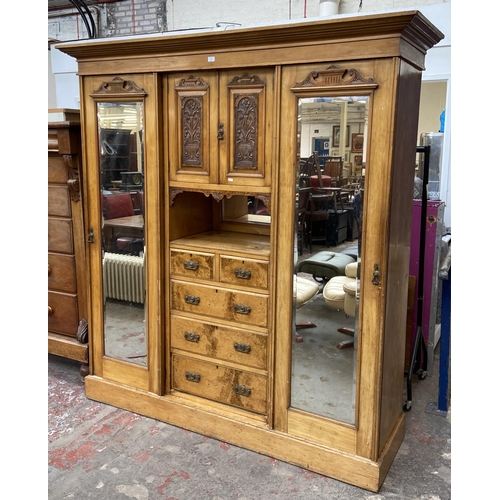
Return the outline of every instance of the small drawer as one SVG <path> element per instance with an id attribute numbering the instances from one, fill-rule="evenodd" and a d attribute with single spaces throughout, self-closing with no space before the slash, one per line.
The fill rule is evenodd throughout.
<path id="1" fill-rule="evenodd" d="M 220 281 L 224 283 L 234 284 L 259 288 L 268 289 L 268 275 L 269 263 L 266 261 L 261 261 L 250 259 L 242 259 L 226 256 L 220 256 Z"/>
<path id="2" fill-rule="evenodd" d="M 76 285 L 76 276 L 75 261 L 73 256 L 48 253 L 48 289 L 69 293 L 76 293 L 77 290 Z"/>
<path id="3" fill-rule="evenodd" d="M 171 306 L 173 310 L 190 312 L 252 325 L 267 327 L 268 305 L 268 296 L 262 294 L 238 291 L 171 280 Z"/>
<path id="4" fill-rule="evenodd" d="M 214 260 L 214 254 L 203 253 L 183 251 L 171 250 L 170 268 L 171 274 L 204 279 L 213 280 Z"/>
<path id="5" fill-rule="evenodd" d="M 180 356 L 174 354 L 172 358 L 173 366 L 172 388 L 177 390 L 261 414 L 265 414 L 267 407 L 267 378 L 264 376 L 230 368 L 219 364 L 192 359 L 188 357 Z"/>
<path id="6" fill-rule="evenodd" d="M 68 167 L 63 156 L 51 157 L 49 154 L 48 163 L 48 183 L 66 183 L 68 179 Z"/>
<path id="7" fill-rule="evenodd" d="M 261 369 L 267 369 L 267 335 L 250 332 L 246 330 L 230 328 L 184 318 L 173 315 L 171 319 L 171 344 L 172 348 L 210 357 L 233 362 Z"/>
<path id="8" fill-rule="evenodd" d="M 68 219 L 48 218 L 48 252 L 71 254 L 74 254 L 72 225 L 72 221 Z"/>
<path id="9" fill-rule="evenodd" d="M 78 314 L 77 299 L 76 295 L 58 293 L 54 292 L 48 292 L 48 332 L 59 333 L 77 338 L 76 337 L 78 326 Z"/>
<path id="10" fill-rule="evenodd" d="M 48 215 L 51 216 L 67 217 L 71 217 L 71 205 L 70 201 L 69 190 L 67 186 L 62 186 L 54 185 L 48 187 Z"/>

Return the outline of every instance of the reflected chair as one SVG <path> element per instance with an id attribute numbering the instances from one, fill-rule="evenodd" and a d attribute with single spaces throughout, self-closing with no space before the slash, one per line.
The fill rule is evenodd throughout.
<path id="1" fill-rule="evenodd" d="M 344 311 L 347 317 L 355 317 L 356 309 L 356 305 L 357 289 L 358 285 L 357 280 L 357 274 L 358 262 L 353 262 L 345 266 L 345 276 L 337 276 L 329 280 L 323 288 L 323 296 L 327 305 L 335 309 Z M 336 348 L 341 349 L 354 346 L 354 340 L 346 340 L 338 343 Z M 351 328 L 341 327 L 338 331 L 353 337 L 355 332 Z"/>
<path id="2" fill-rule="evenodd" d="M 295 302 L 295 306 L 297 310 L 303 307 L 307 303 L 315 297 L 319 289 L 319 285 L 308 279 L 295 275 L 293 282 L 293 297 Z M 296 329 L 309 328 L 317 327 L 314 323 L 307 321 L 303 322 L 297 322 L 295 325 Z M 296 342 L 303 342 L 302 337 L 295 331 L 295 338 Z"/>
<path id="3" fill-rule="evenodd" d="M 328 248 L 328 222 L 330 215 L 329 206 L 333 196 L 332 192 L 330 191 L 313 190 L 309 195 L 308 204 L 306 211 L 306 220 L 308 225 L 307 232 L 310 253 L 312 253 L 312 246 L 313 242 L 323 242 Z"/>
<path id="4" fill-rule="evenodd" d="M 116 193 L 106 194 L 102 196 L 103 204 L 103 213 L 105 219 L 113 219 L 125 217 L 130 217 L 136 215 L 133 204 L 130 192 L 118 192 Z M 110 251 L 114 249 L 120 253 L 125 253 L 135 255 L 139 255 L 144 246 L 144 238 L 122 235 L 118 232 L 121 230 L 115 230 L 115 232 L 109 240 L 107 250 Z"/>

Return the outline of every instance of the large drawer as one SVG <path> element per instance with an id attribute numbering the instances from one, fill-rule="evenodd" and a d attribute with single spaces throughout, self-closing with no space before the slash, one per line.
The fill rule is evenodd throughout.
<path id="1" fill-rule="evenodd" d="M 74 253 L 73 246 L 73 240 L 72 221 L 67 219 L 49 218 L 48 221 L 48 252 L 71 254 Z"/>
<path id="2" fill-rule="evenodd" d="M 56 254 L 52 254 L 48 253 L 48 289 L 69 293 L 76 293 L 77 289 L 76 284 L 76 274 L 75 261 L 73 256 Z"/>
<path id="3" fill-rule="evenodd" d="M 176 250 L 171 250 L 170 270 L 173 275 L 179 275 L 183 276 L 210 280 L 214 280 L 214 254 Z"/>
<path id="4" fill-rule="evenodd" d="M 220 281 L 224 283 L 234 284 L 259 288 L 268 289 L 268 277 L 269 263 L 266 261 L 261 261 L 250 259 L 244 259 L 228 256 L 221 255 L 220 260 Z"/>
<path id="5" fill-rule="evenodd" d="M 268 319 L 268 296 L 256 293 L 231 290 L 207 285 L 194 284 L 171 280 L 171 309 L 195 313 L 263 327 L 267 327 Z"/>
<path id="6" fill-rule="evenodd" d="M 261 369 L 266 369 L 268 335 L 251 332 L 246 330 L 205 323 L 172 315 L 171 320 L 171 347 L 177 349 L 222 360 L 225 360 Z"/>
<path id="7" fill-rule="evenodd" d="M 48 291 L 48 298 L 49 313 L 48 318 L 48 331 L 50 332 L 59 333 L 71 336 L 76 338 L 78 326 L 78 314 L 77 299 L 76 295 L 66 294 Z"/>
<path id="8" fill-rule="evenodd" d="M 202 361 L 174 354 L 172 357 L 173 363 L 172 387 L 177 390 L 262 414 L 266 413 L 267 401 L 267 377 L 223 366 L 215 363 Z"/>
<path id="9" fill-rule="evenodd" d="M 71 205 L 70 201 L 69 190 L 67 186 L 62 186 L 54 185 L 48 187 L 48 215 L 51 216 L 67 217 L 71 217 Z"/>

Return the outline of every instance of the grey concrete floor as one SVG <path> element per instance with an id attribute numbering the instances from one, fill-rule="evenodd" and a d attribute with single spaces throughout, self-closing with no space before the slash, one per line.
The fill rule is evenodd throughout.
<path id="1" fill-rule="evenodd" d="M 414 376 L 412 383 L 412 408 L 406 415 L 406 434 L 401 447 L 379 493 L 370 492 L 265 456 L 143 416 L 87 399 L 78 363 L 49 354 L 48 361 L 48 499 L 53 500 L 73 499 L 134 500 L 195 500 L 202 499 L 219 500 L 232 499 L 249 500 L 286 499 L 447 500 L 451 498 L 451 406 L 443 417 L 426 412 L 429 403 L 438 401 L 438 356 L 435 361 L 434 375 L 421 380 Z"/>

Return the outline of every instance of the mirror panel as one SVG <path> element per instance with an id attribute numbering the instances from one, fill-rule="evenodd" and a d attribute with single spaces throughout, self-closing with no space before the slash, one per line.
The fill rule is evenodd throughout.
<path id="1" fill-rule="evenodd" d="M 222 200 L 222 221 L 227 222 L 234 222 L 248 224 L 261 224 L 270 225 L 271 221 L 271 216 L 268 208 L 263 200 L 257 196 L 243 195 L 236 195 Z"/>
<path id="2" fill-rule="evenodd" d="M 296 165 L 296 208 L 294 254 L 294 333 L 292 344 L 291 407 L 353 425 L 356 420 L 356 379 L 358 359 L 358 317 L 360 281 L 358 271 L 360 257 L 366 147 L 363 139 L 367 133 L 368 96 L 324 96 L 298 98 L 297 160 Z"/>
<path id="3" fill-rule="evenodd" d="M 146 306 L 144 210 L 145 204 L 144 175 L 143 112 L 143 102 L 98 102 L 97 106 L 98 122 L 102 238 L 104 317 L 104 351 L 106 356 L 141 365 L 147 366 Z"/>

